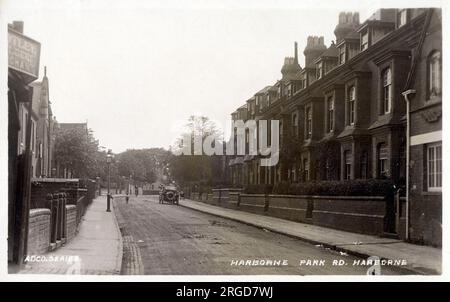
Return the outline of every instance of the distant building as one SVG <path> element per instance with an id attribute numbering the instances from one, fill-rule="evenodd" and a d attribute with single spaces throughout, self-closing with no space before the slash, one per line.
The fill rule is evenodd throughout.
<path id="1" fill-rule="evenodd" d="M 52 162 L 54 135 L 53 131 L 55 121 L 52 113 L 50 100 L 49 97 L 49 82 L 45 71 L 42 82 L 34 82 L 30 85 L 33 89 L 33 114 L 38 118 L 34 126 L 33 124 L 34 136 L 32 147 L 33 151 L 33 177 L 52 177 Z"/>

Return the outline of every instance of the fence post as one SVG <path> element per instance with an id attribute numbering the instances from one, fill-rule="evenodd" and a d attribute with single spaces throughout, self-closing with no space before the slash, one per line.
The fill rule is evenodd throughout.
<path id="1" fill-rule="evenodd" d="M 50 231 L 49 246 L 52 242 L 56 242 L 53 240 L 55 239 L 54 234 L 54 222 L 55 218 L 53 204 L 53 195 L 51 194 L 47 194 L 46 197 L 46 205 L 50 210 Z"/>
<path id="2" fill-rule="evenodd" d="M 62 233 L 61 238 L 62 236 L 63 241 L 66 241 L 67 234 L 66 230 L 67 226 L 67 220 L 66 205 L 67 201 L 66 198 L 67 197 L 66 193 L 61 193 L 61 198 L 62 200 L 61 204 L 62 212 Z"/>
<path id="3" fill-rule="evenodd" d="M 265 193 L 265 201 L 264 208 L 264 212 L 268 212 L 270 201 L 270 197 L 268 193 Z"/>

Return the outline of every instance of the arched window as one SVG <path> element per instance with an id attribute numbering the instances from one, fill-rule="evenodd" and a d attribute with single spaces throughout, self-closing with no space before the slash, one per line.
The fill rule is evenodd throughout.
<path id="1" fill-rule="evenodd" d="M 428 61 L 428 93 L 429 99 L 441 95 L 441 86 L 442 80 L 441 76 L 442 71 L 441 64 L 441 54 L 439 51 L 435 51 L 430 54 Z"/>
<path id="2" fill-rule="evenodd" d="M 383 105 L 382 103 L 383 111 L 382 109 L 383 114 L 386 114 L 390 112 L 391 108 L 392 91 L 391 90 L 391 69 L 387 68 L 383 73 L 382 77 L 383 81 Z"/>

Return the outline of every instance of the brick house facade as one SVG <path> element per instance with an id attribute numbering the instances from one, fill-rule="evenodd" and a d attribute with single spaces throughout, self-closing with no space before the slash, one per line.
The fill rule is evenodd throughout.
<path id="1" fill-rule="evenodd" d="M 326 48 L 322 37 L 309 37 L 304 51 L 305 67 L 299 65 L 296 44 L 294 58 L 286 58 L 282 70 L 282 79 L 258 92 L 241 107 L 232 114 L 232 120 L 280 120 L 280 162 L 274 167 L 259 167 L 259 157 L 245 156 L 234 156 L 229 160 L 230 182 L 236 186 L 244 186 L 248 184 L 274 184 L 281 181 L 298 182 L 320 180 L 335 180 L 381 178 L 388 178 L 401 185 L 406 182 L 407 122 L 406 102 L 403 95 L 410 73 L 414 69 L 415 79 L 408 88 L 417 90 L 411 101 L 411 148 L 410 240 L 431 244 L 440 245 L 441 201 L 441 157 L 442 149 L 439 145 L 441 126 L 441 13 L 439 9 L 380 9 L 360 25 L 358 13 L 341 13 L 335 31 L 336 41 Z M 431 222 L 432 226 L 424 226 Z M 430 182 L 433 187 L 428 189 Z"/>

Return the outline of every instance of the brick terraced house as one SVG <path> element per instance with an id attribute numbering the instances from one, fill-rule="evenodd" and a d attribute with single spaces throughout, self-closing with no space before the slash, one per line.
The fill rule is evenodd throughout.
<path id="1" fill-rule="evenodd" d="M 441 246 L 442 184 L 442 147 L 441 143 L 442 115 L 441 103 L 442 81 L 441 70 L 442 30 L 440 9 L 380 9 L 361 24 L 358 13 L 340 13 L 338 23 L 334 31 L 337 40 L 327 47 L 323 37 L 309 36 L 304 50 L 305 62 L 303 69 L 299 64 L 296 42 L 294 57 L 286 57 L 281 70 L 282 76 L 276 83 L 259 91 L 232 114 L 232 120 L 280 120 L 280 162 L 274 167 L 261 167 L 257 156 L 230 156 L 229 163 L 230 182 L 235 186 L 245 187 L 250 184 L 276 184 L 280 182 L 302 182 L 328 180 L 342 181 L 356 179 L 389 179 L 400 185 L 407 183 L 408 192 L 406 196 L 408 229 L 400 234 L 402 238 L 415 242 Z M 410 164 L 408 178 L 406 165 L 408 156 Z"/>

